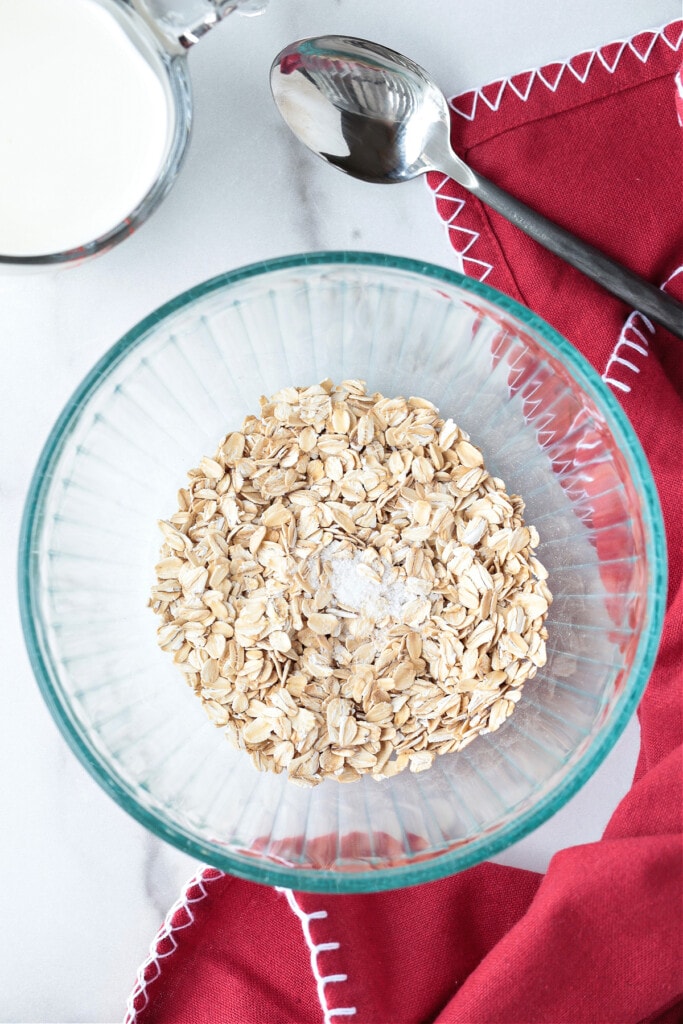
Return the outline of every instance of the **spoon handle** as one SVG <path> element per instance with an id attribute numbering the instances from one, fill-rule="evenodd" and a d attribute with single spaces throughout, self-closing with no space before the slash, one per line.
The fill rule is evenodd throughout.
<path id="1" fill-rule="evenodd" d="M 663 326 L 679 338 L 683 338 L 683 304 L 613 260 L 595 248 L 546 218 L 474 171 L 465 187 L 480 200 L 498 212 L 551 252 L 557 255 L 635 309 Z"/>

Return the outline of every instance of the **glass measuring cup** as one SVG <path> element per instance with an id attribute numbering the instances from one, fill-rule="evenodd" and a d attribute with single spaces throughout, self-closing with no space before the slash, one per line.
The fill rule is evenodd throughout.
<path id="1" fill-rule="evenodd" d="M 30 53 L 32 79 L 8 83 L 15 95 L 16 117 L 4 140 L 10 159 L 0 162 L 0 188 L 5 194 L 5 206 L 0 195 L 0 272 L 74 265 L 107 250 L 133 233 L 160 203 L 176 179 L 189 142 L 192 117 L 191 87 L 185 56 L 189 48 L 211 28 L 231 12 L 259 14 L 268 0 L 80 0 L 80 20 L 72 7 L 34 0 L 26 5 L 0 0 L 0 27 L 5 39 L 5 55 L 20 61 Z M 104 81 L 104 97 L 109 100 L 106 71 L 108 55 L 114 53 L 117 75 L 132 69 L 137 73 L 126 78 L 128 111 L 136 111 L 136 88 L 140 89 L 140 109 L 146 109 L 145 117 L 128 130 L 119 95 L 111 85 L 111 106 L 99 113 L 95 83 Z M 31 100 L 32 81 L 37 77 L 47 107 L 70 77 L 79 91 L 56 110 L 69 129 L 60 136 L 53 124 L 34 116 L 41 108 L 41 95 Z M 134 141 L 145 128 L 151 129 L 152 140 L 145 153 L 136 151 Z M 103 137 L 88 136 L 78 120 L 80 115 L 102 129 Z M 120 137 L 126 142 L 126 163 L 115 140 Z M 41 16 L 52 19 L 50 28 L 44 26 Z M 87 183 L 82 195 L 77 188 L 79 181 Z M 105 151 L 117 157 L 106 164 Z M 90 174 L 90 162 L 102 175 Z M 11 66 L 4 74 L 11 79 Z M 94 96 L 88 96 L 89 81 Z"/>

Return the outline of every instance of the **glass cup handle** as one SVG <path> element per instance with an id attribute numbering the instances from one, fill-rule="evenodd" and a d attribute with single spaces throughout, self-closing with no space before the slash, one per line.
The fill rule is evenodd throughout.
<path id="1" fill-rule="evenodd" d="M 154 31 L 168 50 L 178 54 L 184 52 L 197 42 L 203 35 L 229 14 L 235 12 L 249 16 L 261 13 L 269 0 L 132 0 L 132 5 Z"/>

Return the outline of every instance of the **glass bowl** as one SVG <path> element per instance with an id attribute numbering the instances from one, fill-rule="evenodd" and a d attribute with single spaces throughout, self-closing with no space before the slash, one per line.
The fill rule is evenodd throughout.
<path id="1" fill-rule="evenodd" d="M 452 874 L 498 852 L 544 822 L 586 781 L 614 744 L 639 700 L 655 657 L 662 621 L 666 571 L 663 525 L 653 482 L 638 441 L 612 394 L 576 350 L 536 316 L 493 289 L 446 269 L 372 253 L 326 253 L 283 258 L 225 274 L 190 290 L 152 314 L 120 340 L 91 371 L 62 412 L 40 457 L 27 500 L 20 550 L 20 584 L 23 624 L 32 664 L 46 702 L 75 753 L 110 795 L 149 829 L 197 858 L 245 878 L 307 890 L 351 892 L 396 888 Z M 552 592 L 547 666 L 526 684 L 515 714 L 494 734 L 481 735 L 463 751 L 439 757 L 430 771 L 344 785 L 329 780 L 312 789 L 297 788 L 283 776 L 261 773 L 212 725 L 170 658 L 156 647 L 156 617 L 147 606 L 161 538 L 156 521 L 173 513 L 187 470 L 258 407 L 258 399 L 288 385 L 306 385 L 324 379 L 364 378 L 372 391 L 428 398 L 469 432 L 484 453 L 487 467 L 526 501 L 526 520 L 537 525 Z"/>

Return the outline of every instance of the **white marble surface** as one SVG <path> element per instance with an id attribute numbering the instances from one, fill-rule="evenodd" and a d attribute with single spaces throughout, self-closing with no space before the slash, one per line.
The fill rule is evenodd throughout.
<path id="1" fill-rule="evenodd" d="M 138 234 L 102 259 L 58 276 L 0 277 L 0 342 L 3 358 L 0 380 L 0 619 L 4 641 L 3 713 L 0 717 L 0 916 L 0 1020 L 4 1022 L 120 1022 L 136 970 L 163 915 L 194 866 L 189 859 L 149 835 L 103 794 L 68 750 L 41 701 L 23 646 L 16 599 L 15 568 L 20 515 L 31 471 L 49 429 L 73 389 L 97 358 L 125 331 L 160 303 L 203 278 L 254 260 L 295 251 L 349 247 L 391 252 L 457 267 L 423 181 L 391 189 L 371 188 L 335 173 L 302 150 L 279 121 L 268 94 L 267 72 L 274 53 L 294 38 L 321 32 L 344 32 L 383 40 L 430 68 L 449 95 L 679 17 L 679 0 L 527 0 L 523 3 L 481 0 L 273 0 L 261 19 L 230 18 L 189 54 L 197 112 L 191 151 L 180 178 L 164 205 Z M 596 839 L 630 781 L 639 743 L 634 721 L 594 779 L 551 821 L 498 859 L 542 871 L 555 849 Z"/>

